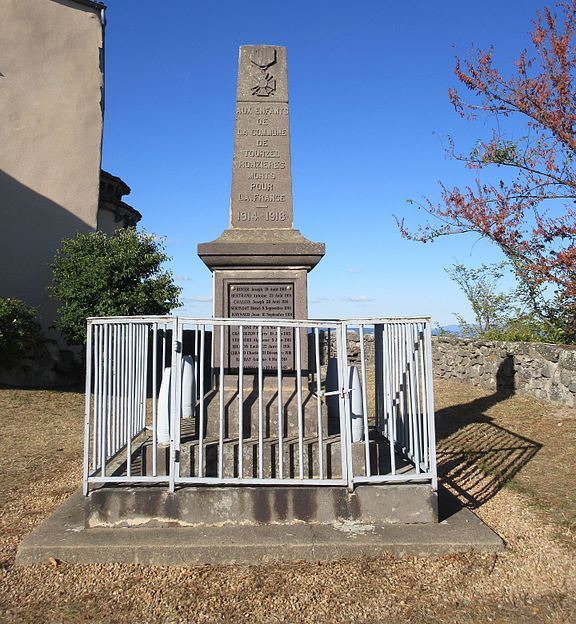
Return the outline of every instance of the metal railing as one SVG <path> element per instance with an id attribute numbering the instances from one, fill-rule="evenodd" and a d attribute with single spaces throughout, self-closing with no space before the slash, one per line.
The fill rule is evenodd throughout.
<path id="1" fill-rule="evenodd" d="M 352 488 L 359 483 L 429 482 L 436 489 L 435 443 L 429 318 L 378 318 L 341 320 L 239 319 L 205 319 L 143 316 L 88 319 L 84 465 L 84 492 L 97 483 L 166 483 L 171 491 L 186 484 L 239 485 L 340 485 Z"/>

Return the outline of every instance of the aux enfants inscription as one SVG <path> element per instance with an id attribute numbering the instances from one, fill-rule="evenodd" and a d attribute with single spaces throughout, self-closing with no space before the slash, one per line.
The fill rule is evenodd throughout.
<path id="1" fill-rule="evenodd" d="M 308 241 L 293 225 L 292 184 L 290 154 L 290 125 L 287 77 L 286 48 L 278 46 L 241 46 L 239 55 L 235 130 L 229 227 L 213 242 L 198 244 L 198 254 L 214 275 L 214 317 L 248 318 L 263 317 L 304 319 L 308 317 L 307 295 L 307 274 L 321 259 L 325 253 L 324 244 Z M 265 371 L 277 370 L 277 355 L 276 330 L 265 328 L 262 333 L 263 361 Z M 246 328 L 243 333 L 245 369 L 257 366 L 258 340 L 256 328 Z M 294 332 L 283 328 L 281 336 L 282 369 L 286 371 L 294 370 Z M 226 338 L 225 353 L 227 369 L 234 370 L 238 367 L 239 351 L 239 331 L 233 327 Z M 306 345 L 302 343 L 304 363 Z"/>

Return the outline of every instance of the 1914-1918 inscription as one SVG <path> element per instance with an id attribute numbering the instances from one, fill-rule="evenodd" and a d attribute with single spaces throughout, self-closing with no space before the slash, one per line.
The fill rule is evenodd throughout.
<path id="1" fill-rule="evenodd" d="M 256 318 L 261 317 L 294 318 L 294 285 L 285 283 L 239 283 L 228 285 L 228 304 L 229 316 L 233 318 Z M 278 351 L 277 328 L 264 327 L 262 331 L 262 361 L 264 370 L 276 370 Z M 258 329 L 254 327 L 245 327 L 243 331 L 243 352 L 244 369 L 254 369 L 258 368 Z M 281 328 L 281 354 L 282 370 L 294 370 L 294 330 L 290 328 Z M 239 368 L 240 340 L 240 332 L 238 327 L 231 327 L 229 335 L 229 367 L 235 369 Z"/>

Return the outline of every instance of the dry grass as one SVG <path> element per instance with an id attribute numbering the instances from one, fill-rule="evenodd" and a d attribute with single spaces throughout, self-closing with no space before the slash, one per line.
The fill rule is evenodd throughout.
<path id="1" fill-rule="evenodd" d="M 31 391 L 0 390 L 0 414 L 2 430 L 0 461 L 2 511 L 0 515 L 0 620 L 10 622 L 412 622 L 425 623 L 456 622 L 576 622 L 576 570 L 571 528 L 574 518 L 576 412 L 520 397 L 495 396 L 462 383 L 438 382 L 435 396 L 439 418 L 439 462 L 447 486 L 454 491 L 509 543 L 506 552 L 496 555 L 467 554 L 437 558 L 385 558 L 333 563 L 292 563 L 256 566 L 173 568 L 113 565 L 12 567 L 18 542 L 78 486 L 80 476 L 83 400 L 81 394 Z"/>
<path id="2" fill-rule="evenodd" d="M 524 495 L 533 506 L 546 513 L 546 520 L 556 525 L 561 536 L 576 546 L 576 456 L 576 410 L 539 401 L 531 397 L 493 393 L 458 382 L 438 380 L 436 384 L 436 398 L 438 469 L 447 488 L 454 492 L 470 508 L 480 508 L 506 485 L 510 489 Z"/>

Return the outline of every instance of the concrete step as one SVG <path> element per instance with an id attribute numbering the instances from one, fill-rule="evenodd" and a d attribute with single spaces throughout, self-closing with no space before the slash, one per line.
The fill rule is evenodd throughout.
<path id="1" fill-rule="evenodd" d="M 102 488 L 93 491 L 85 501 L 86 527 L 199 526 L 251 526 L 281 524 L 287 527 L 304 522 L 311 524 L 331 524 L 338 522 L 360 521 L 378 525 L 401 523 L 437 523 L 437 495 L 428 484 L 358 486 L 351 494 L 346 487 L 330 486 L 319 487 L 309 486 L 209 487 L 184 487 L 171 494 L 164 488 Z"/>
<path id="2" fill-rule="evenodd" d="M 298 436 L 298 396 L 295 388 L 283 389 L 281 407 L 283 434 L 288 437 Z M 205 396 L 203 409 L 204 435 L 207 440 L 219 439 L 220 419 L 220 393 L 210 392 Z M 225 389 L 223 405 L 224 437 L 231 438 L 238 435 L 240 403 L 237 389 Z M 258 437 L 259 394 L 257 390 L 245 390 L 243 397 L 243 413 L 242 417 L 244 437 Z M 262 400 L 262 419 L 265 438 L 278 435 L 278 391 L 273 389 L 264 389 Z M 317 435 L 318 425 L 317 406 L 318 402 L 316 396 L 305 387 L 302 392 L 302 418 L 304 429 L 304 435 Z M 333 412 L 329 415 L 325 402 L 321 401 L 321 424 L 323 436 L 339 434 L 340 426 L 338 414 Z M 200 425 L 200 402 L 197 403 L 195 414 L 189 420 L 187 426 L 192 436 L 198 437 Z"/>
<path id="3" fill-rule="evenodd" d="M 262 474 L 259 470 L 260 445 L 257 439 L 247 439 L 242 442 L 242 478 L 280 478 L 280 445 L 278 440 L 262 440 Z M 302 472 L 300 468 L 300 450 L 298 440 L 293 438 L 284 440 L 282 446 L 282 454 L 283 478 L 299 478 L 301 474 L 308 479 L 320 478 L 319 445 L 317 439 L 303 439 L 302 444 Z M 342 478 L 340 443 L 339 436 L 323 441 L 323 458 L 324 478 Z M 199 476 L 199 443 L 195 441 L 181 446 L 181 476 Z M 240 477 L 238 471 L 240 446 L 237 439 L 223 441 L 224 478 Z M 204 476 L 218 476 L 218 458 L 219 446 L 217 442 L 204 444 L 202 467 Z"/>
<path id="4" fill-rule="evenodd" d="M 259 492 L 260 503 L 253 508 L 259 513 L 252 515 L 256 524 L 247 527 L 238 521 L 247 515 L 241 500 L 209 505 L 211 493 L 206 497 L 206 488 L 196 488 L 188 501 L 179 497 L 180 490 L 164 500 L 158 488 L 105 488 L 95 497 L 91 494 L 88 501 L 79 490 L 19 545 L 16 566 L 40 564 L 55 560 L 75 564 L 121 563 L 146 565 L 255 564 L 274 561 L 333 560 L 385 556 L 436 556 L 462 552 L 498 552 L 504 549 L 504 542 L 467 508 L 461 508 L 444 515 L 443 522 L 426 521 L 426 513 L 420 513 L 415 505 L 395 496 L 404 492 L 407 498 L 419 497 L 428 514 L 435 509 L 429 486 L 419 485 L 420 494 L 408 485 L 387 486 L 391 493 L 385 504 L 374 486 L 367 486 L 367 501 L 380 503 L 372 509 L 351 502 L 361 491 L 360 487 L 342 501 L 341 494 L 333 498 L 339 504 L 335 508 L 321 498 L 312 499 L 298 493 L 301 488 L 284 488 L 273 495 L 263 491 Z M 183 507 L 197 513 L 205 510 L 209 513 L 197 523 L 180 527 Z M 334 509 L 335 523 L 314 523 L 319 511 Z M 222 492 L 212 503 L 223 502 L 226 492 L 240 491 L 245 488 L 221 488 Z M 393 513 L 398 519 L 403 512 L 408 524 L 393 523 Z M 115 492 L 126 493 L 118 499 Z M 224 517 L 238 522 L 222 521 Z"/>
<path id="5" fill-rule="evenodd" d="M 338 436 L 323 441 L 323 456 L 324 478 L 336 479 L 342 478 L 340 440 Z M 280 445 L 278 439 L 265 439 L 262 443 L 262 478 L 280 478 Z M 199 466 L 200 452 L 198 440 L 181 443 L 180 454 L 180 477 L 195 477 L 200 476 Z M 300 456 L 298 440 L 290 437 L 282 442 L 282 454 L 283 478 L 300 478 Z M 259 478 L 259 443 L 257 439 L 247 438 L 242 441 L 242 478 Z M 304 479 L 320 478 L 318 443 L 317 439 L 304 439 L 302 443 L 303 459 L 302 468 Z M 239 458 L 240 448 L 238 438 L 223 440 L 223 478 L 239 478 Z M 219 446 L 218 441 L 208 441 L 203 444 L 202 476 L 218 478 Z M 152 475 L 152 446 L 149 440 L 142 448 L 141 458 L 142 464 L 142 474 L 147 476 Z M 157 475 L 166 475 L 169 463 L 169 446 L 160 446 L 157 452 Z"/>
<path id="6" fill-rule="evenodd" d="M 302 473 L 304 479 L 342 479 L 341 448 L 340 436 L 329 436 L 323 439 L 322 450 L 323 475 L 320 475 L 320 463 L 319 444 L 316 438 L 304 438 L 302 442 Z M 189 440 L 180 444 L 180 477 L 218 477 L 219 457 L 219 441 L 204 441 L 202 453 L 202 476 L 199 470 L 200 453 L 198 440 Z M 391 473 L 390 452 L 388 443 L 380 438 L 369 440 L 369 461 L 371 475 L 386 474 Z M 297 437 L 282 440 L 282 478 L 300 479 L 300 448 Z M 262 440 L 262 478 L 280 478 L 280 444 L 277 438 Z M 259 466 L 260 446 L 257 438 L 247 438 L 242 441 L 242 478 L 260 478 Z M 223 440 L 223 471 L 222 478 L 239 478 L 239 438 L 229 438 Z M 365 443 L 352 443 L 352 458 L 354 476 L 366 476 Z M 150 439 L 143 445 L 141 454 L 142 474 L 148 476 L 152 475 L 152 447 Z M 169 446 L 158 447 L 157 458 L 157 474 L 166 476 L 169 463 Z M 407 460 L 396 454 L 396 468 L 398 473 L 410 472 L 414 468 Z"/>

